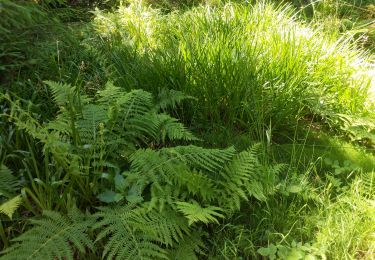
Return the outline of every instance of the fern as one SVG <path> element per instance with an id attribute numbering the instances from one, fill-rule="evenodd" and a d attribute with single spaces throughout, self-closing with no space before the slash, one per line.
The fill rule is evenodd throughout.
<path id="1" fill-rule="evenodd" d="M 233 147 L 222 149 L 207 149 L 193 145 L 180 145 L 186 142 L 197 141 L 196 137 L 178 120 L 165 113 L 159 113 L 187 98 L 181 92 L 163 92 L 156 103 L 151 94 L 142 90 L 124 91 L 110 83 L 93 98 L 80 94 L 78 88 L 65 84 L 47 82 L 60 109 L 55 119 L 46 123 L 40 123 L 33 114 L 22 109 L 20 103 L 14 102 L 10 117 L 15 124 L 43 144 L 43 152 L 54 159 L 50 164 L 66 171 L 64 179 L 71 189 L 79 188 L 79 193 L 98 198 L 103 202 L 117 204 L 98 208 L 92 218 L 73 210 L 67 216 L 45 210 L 43 218 L 31 220 L 33 227 L 15 240 L 16 244 L 6 251 L 4 259 L 71 259 L 79 252 L 83 253 L 88 249 L 93 250 L 96 242 L 104 259 L 151 259 L 155 258 L 196 259 L 203 253 L 204 246 L 202 229 L 208 224 L 215 224 L 240 209 L 241 203 L 253 197 L 263 201 L 273 190 L 283 166 L 264 167 L 258 158 L 260 147 L 256 146 L 237 154 Z M 9 195 L 18 184 L 8 170 L 2 168 L 0 176 L 6 185 L 0 184 L 0 192 Z M 18 201 L 16 199 L 5 206 L 3 212 L 11 216 Z M 89 239 L 90 228 L 98 234 L 95 243 Z M 179 146 L 173 146 L 177 141 Z"/>
<path id="2" fill-rule="evenodd" d="M 225 149 L 207 149 L 200 147 L 190 145 L 188 146 L 179 146 L 169 149 L 162 149 L 167 153 L 172 154 L 193 168 L 199 169 L 203 169 L 209 172 L 214 174 L 223 168 L 225 164 L 231 160 L 235 153 L 235 149 L 232 147 Z"/>
<path id="3" fill-rule="evenodd" d="M 179 173 L 172 176 L 174 183 L 174 189 L 181 189 L 186 188 L 186 193 L 190 196 L 196 196 L 204 202 L 209 202 L 213 201 L 216 197 L 218 191 L 217 191 L 215 183 L 213 179 L 211 179 L 205 174 L 201 172 L 189 171 L 179 171 Z"/>
<path id="4" fill-rule="evenodd" d="M 184 196 L 183 191 L 185 189 L 190 193 L 198 196 L 206 200 L 210 200 L 217 195 L 215 184 L 213 183 L 214 179 L 210 179 L 216 172 L 223 168 L 226 163 L 230 160 L 234 153 L 234 148 L 229 148 L 225 150 L 211 149 L 206 149 L 194 146 L 180 146 L 172 148 L 164 148 L 157 151 L 150 149 L 140 149 L 131 155 L 130 159 L 131 163 L 130 170 L 124 173 L 129 189 L 138 191 L 139 197 L 147 186 L 151 185 L 152 198 L 150 208 L 158 205 L 163 208 L 164 203 L 168 203 Z M 173 185 L 174 192 L 173 199 L 171 191 L 167 196 L 168 187 Z M 198 174 L 197 169 L 203 172 Z M 207 171 L 208 175 L 204 174 L 203 171 Z M 178 187 L 182 188 L 179 191 Z"/>
<path id="5" fill-rule="evenodd" d="M 196 202 L 191 203 L 183 202 L 176 202 L 178 210 L 182 212 L 187 218 L 189 221 L 189 225 L 193 225 L 191 224 L 198 222 L 202 222 L 206 224 L 211 223 L 219 223 L 217 219 L 218 218 L 225 218 L 223 217 L 225 216 L 218 212 L 224 211 L 221 208 L 213 206 L 202 207 Z"/>
<path id="6" fill-rule="evenodd" d="M 7 215 L 11 220 L 14 213 L 20 205 L 22 201 L 22 200 L 21 196 L 15 196 L 14 198 L 15 193 L 20 187 L 20 183 L 16 177 L 12 175 L 12 174 L 11 170 L 4 165 L 0 164 L 0 196 L 3 196 L 9 199 L 1 204 L 0 205 L 0 213 Z"/>
<path id="7" fill-rule="evenodd" d="M 5 202 L 0 205 L 0 213 L 7 215 L 11 220 L 14 213 L 20 205 L 22 201 L 22 200 L 21 196 L 17 196 Z"/>
<path id="8" fill-rule="evenodd" d="M 220 173 L 220 178 L 218 181 L 218 190 L 220 190 L 220 197 L 219 202 L 222 207 L 232 210 L 236 210 L 240 208 L 240 204 L 242 200 L 248 200 L 249 196 L 254 196 L 259 199 L 264 199 L 265 197 L 262 184 L 259 180 L 258 175 L 262 172 L 259 168 L 259 163 L 257 157 L 259 146 L 254 146 L 249 149 L 238 154 Z"/>
<path id="9" fill-rule="evenodd" d="M 165 211 L 161 213 L 153 211 L 147 212 L 141 208 L 136 208 L 131 205 L 112 208 L 101 208 L 99 212 L 94 215 L 98 218 L 98 222 L 94 225 L 94 229 L 101 229 L 96 241 L 109 237 L 108 241 L 105 246 L 102 257 L 106 256 L 109 260 L 115 257 L 117 259 L 142 259 L 163 258 L 167 259 L 167 252 L 161 245 L 168 246 L 179 240 L 189 230 L 185 220 L 172 211 Z"/>
<path id="10" fill-rule="evenodd" d="M 82 253 L 86 252 L 86 248 L 93 249 L 93 243 L 89 238 L 87 232 L 92 220 L 81 213 L 76 209 L 74 209 L 69 212 L 68 216 L 64 216 L 59 213 L 50 211 L 44 211 L 42 219 L 33 219 L 29 222 L 33 223 L 33 227 L 15 239 L 14 242 L 18 242 L 4 252 L 5 254 L 1 259 L 73 259 L 76 250 Z"/>
<path id="11" fill-rule="evenodd" d="M 177 246 L 169 251 L 168 258 L 170 259 L 177 260 L 181 259 L 188 260 L 196 260 L 198 259 L 197 255 L 204 255 L 204 251 L 205 246 L 202 240 L 202 237 L 204 233 L 199 230 L 195 230 L 193 234 L 184 237 Z"/>
<path id="12" fill-rule="evenodd" d="M 14 195 L 15 191 L 19 189 L 20 185 L 20 184 L 18 180 L 14 175 L 13 177 L 11 170 L 4 165 L 0 164 L 0 196 L 4 196 L 8 198 L 10 198 Z"/>
<path id="13" fill-rule="evenodd" d="M 76 121 L 77 129 L 79 134 L 81 144 L 97 144 L 99 137 L 99 125 L 107 123 L 109 119 L 106 110 L 100 105 L 89 104 L 84 106 L 82 112 L 82 117 Z"/>
<path id="14" fill-rule="evenodd" d="M 46 81 L 44 82 L 48 85 L 52 92 L 55 103 L 60 106 L 68 105 L 68 101 L 69 103 L 71 101 L 73 96 L 74 96 L 75 90 L 72 86 L 68 84 L 64 84 L 56 82 L 50 81 Z"/>
<path id="15" fill-rule="evenodd" d="M 187 95 L 180 91 L 166 89 L 162 89 L 159 93 L 157 98 L 157 102 L 155 107 L 156 111 L 160 111 L 158 110 L 164 111 L 169 108 L 173 109 L 184 100 L 189 99 L 194 99 L 194 97 L 190 96 Z"/>
<path id="16" fill-rule="evenodd" d="M 126 130 L 131 133 L 132 132 L 137 139 L 150 140 L 158 143 L 159 144 L 164 144 L 168 140 L 172 141 L 179 140 L 189 141 L 198 140 L 195 136 L 180 123 L 177 119 L 173 118 L 166 114 L 158 114 L 150 112 L 145 114 L 135 117 L 128 119 L 128 126 L 124 126 Z"/>

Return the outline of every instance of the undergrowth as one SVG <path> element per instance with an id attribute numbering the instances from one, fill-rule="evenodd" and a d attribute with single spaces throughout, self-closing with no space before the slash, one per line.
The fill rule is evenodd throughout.
<path id="1" fill-rule="evenodd" d="M 290 1 L 299 10 L 285 3 L 261 1 L 211 1 L 169 0 L 147 1 L 74 1 L 68 0 L 18 1 L 0 0 L 0 259 L 372 259 L 375 253 L 374 157 L 375 141 L 374 103 L 371 97 L 375 85 L 371 52 L 373 16 L 370 1 L 323 0 L 317 1 Z"/>

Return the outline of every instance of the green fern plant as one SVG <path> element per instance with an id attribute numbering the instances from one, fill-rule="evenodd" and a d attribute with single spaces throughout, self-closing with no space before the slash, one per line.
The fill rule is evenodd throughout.
<path id="1" fill-rule="evenodd" d="M 9 198 L 14 196 L 16 191 L 20 188 L 20 183 L 18 179 L 13 175 L 11 170 L 4 165 L 0 163 L 0 196 L 5 196 L 3 197 Z"/>
<path id="2" fill-rule="evenodd" d="M 80 213 L 78 209 L 72 209 L 67 216 L 64 216 L 59 213 L 50 211 L 44 211 L 42 219 L 33 219 L 29 222 L 33 223 L 33 228 L 27 231 L 20 236 L 14 239 L 15 244 L 2 253 L 7 253 L 0 259 L 73 259 L 76 252 L 84 253 L 88 249 L 93 250 L 94 246 L 87 233 L 89 228 L 92 224 L 93 219 L 88 217 L 84 214 Z"/>
<path id="3" fill-rule="evenodd" d="M 189 230 L 186 219 L 172 211 L 163 211 L 162 213 L 154 211 L 148 211 L 144 208 L 136 207 L 130 204 L 126 206 L 110 208 L 110 207 L 101 208 L 99 212 L 94 215 L 98 218 L 98 222 L 94 225 L 94 229 L 100 229 L 100 232 L 96 240 L 98 241 L 105 238 L 109 238 L 104 248 L 103 255 L 110 259 L 116 258 L 117 259 L 142 259 L 163 258 L 168 259 L 167 252 L 164 247 L 172 246 L 188 233 Z"/>
<path id="4" fill-rule="evenodd" d="M 159 146 L 173 140 L 189 141 L 197 139 L 184 126 L 175 119 L 164 113 L 157 112 L 161 108 L 165 108 L 168 103 L 162 99 L 160 104 L 154 101 L 150 93 L 138 89 L 127 93 L 109 83 L 104 90 L 99 92 L 94 99 L 80 93 L 79 89 L 70 85 L 47 81 L 46 83 L 51 89 L 54 99 L 60 110 L 55 120 L 45 123 L 38 122 L 31 113 L 22 109 L 20 104 L 12 101 L 7 97 L 13 104 L 10 117 L 17 127 L 29 133 L 32 137 L 41 141 L 44 145 L 45 156 L 52 156 L 56 164 L 60 166 L 77 181 L 83 194 L 92 191 L 96 191 L 98 187 L 87 187 L 93 178 L 96 185 L 101 174 L 109 168 L 114 172 L 120 167 L 118 158 L 122 157 L 126 159 L 140 147 L 150 146 Z M 178 100 L 182 100 L 181 94 Z"/>
<path id="5" fill-rule="evenodd" d="M 60 186 L 67 202 L 74 193 L 80 207 L 92 209 L 93 217 L 89 218 L 76 211 L 66 216 L 56 212 L 44 211 L 44 218 L 31 220 L 33 227 L 13 241 L 19 242 L 6 251 L 5 257 L 22 259 L 35 258 L 71 258 L 78 252 L 83 253 L 87 248 L 93 250 L 96 243 L 95 253 L 109 259 L 149 259 L 153 258 L 196 259 L 205 252 L 204 242 L 205 230 L 208 224 L 217 224 L 240 209 L 241 202 L 253 198 L 265 200 L 268 193 L 272 192 L 282 167 L 264 167 L 258 157 L 261 147 L 257 145 L 237 154 L 233 147 L 222 149 L 208 149 L 186 143 L 199 140 L 176 119 L 165 113 L 169 106 L 173 108 L 179 102 L 185 98 L 182 93 L 174 91 L 164 92 L 156 99 L 148 92 L 141 90 L 124 91 L 110 83 L 93 97 L 81 94 L 79 88 L 54 82 L 46 82 L 52 92 L 59 111 L 55 119 L 46 123 L 41 123 L 29 112 L 22 109 L 20 104 L 7 99 L 13 104 L 9 118 L 18 127 L 43 144 L 44 158 L 51 158 L 49 165 L 63 169 L 65 186 Z M 89 234 L 97 234 L 95 242 L 90 241 Z M 104 207 L 102 203 L 110 204 Z"/>
<path id="6" fill-rule="evenodd" d="M 213 206 L 203 207 L 201 207 L 198 203 L 194 201 L 193 203 L 183 202 L 176 202 L 178 210 L 184 214 L 189 221 L 189 225 L 191 225 L 196 222 L 202 222 L 207 224 L 210 223 L 219 223 L 217 219 L 218 218 L 225 218 L 223 217 L 225 216 L 218 212 L 224 211 L 221 208 Z"/>
<path id="7" fill-rule="evenodd" d="M 5 202 L 0 205 L 0 213 L 7 215 L 11 220 L 14 213 L 20 205 L 22 201 L 22 197 L 19 195 Z"/>
<path id="8" fill-rule="evenodd" d="M 11 170 L 4 165 L 0 163 L 0 216 L 5 215 L 12 220 L 13 215 L 22 203 L 22 197 L 16 193 L 18 193 L 21 185 L 19 180 L 13 175 Z M 3 243 L 4 247 L 8 246 L 9 239 L 5 232 L 3 223 L 0 217 L 0 237 Z"/>

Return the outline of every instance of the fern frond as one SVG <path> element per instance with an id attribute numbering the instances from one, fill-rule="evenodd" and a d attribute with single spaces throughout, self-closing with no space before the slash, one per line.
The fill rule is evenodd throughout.
<path id="1" fill-rule="evenodd" d="M 117 97 L 118 98 L 125 93 L 119 87 L 115 86 L 114 86 L 113 82 L 107 82 L 105 87 L 104 89 L 97 92 L 99 97 L 98 100 L 99 103 L 107 104 L 107 105 L 112 103 L 116 101 Z"/>
<path id="2" fill-rule="evenodd" d="M 80 140 L 82 144 L 96 144 L 99 134 L 99 124 L 103 124 L 103 130 L 104 128 L 104 124 L 109 120 L 107 112 L 103 106 L 94 104 L 89 104 L 84 106 L 82 110 L 82 118 L 79 119 L 76 124 L 80 136 Z"/>
<path id="3" fill-rule="evenodd" d="M 195 230 L 191 235 L 187 236 L 186 236 L 181 240 L 179 242 L 177 246 L 176 244 L 176 247 L 169 251 L 168 257 L 169 259 L 178 260 L 182 259 L 187 260 L 196 260 L 200 259 L 196 256 L 199 255 L 204 255 L 205 244 L 202 240 L 203 232 L 199 231 L 200 230 Z"/>
<path id="4" fill-rule="evenodd" d="M 12 175 L 12 171 L 4 165 L 0 164 L 0 195 L 2 195 L 10 199 L 19 188 L 20 184 L 18 180 L 15 176 Z"/>
<path id="5" fill-rule="evenodd" d="M 132 225 L 146 234 L 151 234 L 155 237 L 158 242 L 167 246 L 171 246 L 180 241 L 189 231 L 189 227 L 187 222 L 185 218 L 179 214 L 172 210 L 168 209 L 161 211 L 150 211 L 143 208 L 138 208 L 134 211 L 134 215 L 132 218 Z"/>
<path id="6" fill-rule="evenodd" d="M 129 120 L 129 124 L 126 129 L 129 131 L 139 132 L 139 138 L 145 139 L 146 137 L 152 141 L 154 140 L 160 143 L 165 143 L 166 140 L 175 141 L 180 140 L 189 141 L 198 140 L 185 126 L 176 119 L 166 114 L 147 113 L 141 116 L 133 118 Z"/>
<path id="7" fill-rule="evenodd" d="M 27 111 L 23 109 L 19 101 L 20 100 L 15 101 L 11 100 L 10 96 L 4 95 L 11 104 L 11 110 L 9 116 L 9 117 L 20 130 L 25 130 L 28 134 L 34 138 L 39 138 L 37 139 L 43 140 L 45 137 L 45 133 L 41 133 L 40 129 L 42 128 L 41 124 L 34 117 L 30 111 Z"/>
<path id="8" fill-rule="evenodd" d="M 74 209 L 69 212 L 68 216 L 64 216 L 57 212 L 47 211 L 43 212 L 43 217 L 40 219 L 33 219 L 29 222 L 33 223 L 33 227 L 12 241 L 19 242 L 3 252 L 6 254 L 1 258 L 4 259 L 69 259 L 73 260 L 73 255 L 75 250 L 79 250 L 83 254 L 87 248 L 93 249 L 93 244 L 87 234 L 88 228 L 92 223 L 92 219 L 88 218 L 76 209 Z"/>
<path id="9" fill-rule="evenodd" d="M 161 212 L 165 209 L 166 205 L 171 206 L 169 207 L 174 207 L 174 201 L 180 197 L 180 189 L 177 188 L 179 187 L 174 187 L 171 185 L 167 184 L 162 186 L 158 185 L 151 185 L 150 194 L 151 192 L 151 199 L 147 204 L 146 202 L 145 207 L 148 203 L 148 210 L 157 209 Z"/>
<path id="10" fill-rule="evenodd" d="M 226 162 L 232 159 L 234 152 L 234 148 L 229 148 L 224 150 L 214 149 L 206 149 L 194 146 L 180 146 L 172 148 L 164 148 L 157 151 L 150 149 L 140 149 L 133 153 L 130 158 L 131 164 L 130 171 L 125 173 L 126 181 L 131 189 L 139 192 L 137 196 L 141 196 L 141 194 L 147 185 L 151 184 L 151 195 L 150 208 L 156 207 L 163 208 L 165 203 L 170 204 L 174 200 L 180 197 L 181 193 L 179 195 L 180 190 L 195 195 L 204 200 L 209 201 L 217 195 L 214 180 L 205 175 L 203 172 L 207 171 L 212 175 L 217 174 L 218 171 L 223 168 Z M 167 185 L 175 187 L 173 192 L 168 192 Z M 203 173 L 198 173 L 199 169 Z M 182 187 L 180 189 L 175 188 Z"/>
<path id="11" fill-rule="evenodd" d="M 265 197 L 262 184 L 258 179 L 258 162 L 257 157 L 259 146 L 254 146 L 249 149 L 242 152 L 235 156 L 235 158 L 220 172 L 221 180 L 218 180 L 218 190 L 220 191 L 221 197 L 219 200 L 221 206 L 232 210 L 239 209 L 241 200 L 247 200 L 250 196 L 254 196 L 259 199 L 264 199 Z"/>
<path id="12" fill-rule="evenodd" d="M 183 202 L 176 202 L 178 210 L 183 213 L 188 220 L 190 225 L 197 222 L 202 222 L 206 224 L 211 223 L 219 223 L 217 219 L 218 218 L 224 218 L 224 214 L 218 213 L 223 211 L 221 208 L 214 206 L 201 207 L 198 203 L 194 201 L 193 203 Z"/>
<path id="13" fill-rule="evenodd" d="M 141 90 L 133 90 L 128 93 L 122 92 L 124 93 L 115 99 L 117 107 L 119 108 L 120 118 L 125 121 L 129 118 L 147 113 L 152 109 L 153 101 L 151 93 Z"/>
<path id="14" fill-rule="evenodd" d="M 68 119 L 61 114 L 57 116 L 56 120 L 48 122 L 44 127 L 48 132 L 56 132 L 59 134 L 57 135 L 67 136 L 71 136 L 71 130 Z"/>
<path id="15" fill-rule="evenodd" d="M 131 171 L 127 173 L 127 182 L 131 183 L 135 182 L 138 184 L 143 184 L 144 186 L 150 183 L 152 183 L 160 188 L 162 182 L 171 182 L 169 176 L 173 175 L 182 165 L 174 158 L 169 158 L 161 154 L 160 151 L 156 151 L 151 149 L 140 149 L 133 153 L 130 158 L 131 164 Z"/>
<path id="16" fill-rule="evenodd" d="M 11 220 L 14 213 L 20 205 L 22 201 L 22 197 L 19 195 L 5 202 L 0 205 L 0 213 L 7 215 Z"/>
<path id="17" fill-rule="evenodd" d="M 157 118 L 159 122 L 159 129 L 161 142 L 164 143 L 167 136 L 168 139 L 172 141 L 176 140 L 180 140 L 189 141 L 198 140 L 182 123 L 178 122 L 178 120 L 169 116 L 170 115 L 164 114 L 156 114 Z"/>
<path id="18" fill-rule="evenodd" d="M 235 153 L 235 148 L 231 147 L 224 149 L 207 149 L 196 146 L 191 145 L 187 146 L 179 146 L 172 148 L 165 148 L 160 150 L 174 156 L 191 167 L 195 169 L 201 169 L 215 174 L 223 168 L 225 164 L 231 160 Z"/>
<path id="19" fill-rule="evenodd" d="M 164 111 L 169 108 L 171 109 L 175 109 L 177 105 L 181 103 L 183 100 L 190 99 L 195 99 L 194 97 L 187 95 L 180 91 L 166 89 L 162 89 L 159 93 L 157 99 L 157 101 L 155 107 L 156 111 Z"/>
<path id="20" fill-rule="evenodd" d="M 46 81 L 44 82 L 48 85 L 52 92 L 54 101 L 57 105 L 62 106 L 66 105 L 70 100 L 70 97 L 74 95 L 75 90 L 76 89 L 69 84 L 65 84 L 52 81 Z"/>
<path id="21" fill-rule="evenodd" d="M 206 175 L 200 172 L 188 171 L 181 171 L 172 176 L 175 184 L 174 188 L 181 188 L 179 189 L 185 188 L 188 194 L 199 197 L 202 201 L 206 202 L 210 202 L 216 198 L 216 192 L 217 194 L 216 186 L 213 180 Z"/>
<path id="22" fill-rule="evenodd" d="M 96 241 L 109 237 L 103 252 L 103 257 L 121 259 L 144 259 L 163 258 L 167 259 L 166 251 L 162 245 L 168 246 L 179 239 L 189 230 L 183 218 L 182 218 L 172 211 L 164 211 L 161 213 L 153 211 L 147 213 L 144 209 L 136 208 L 132 205 L 126 205 L 126 206 L 111 208 L 108 207 L 102 208 L 95 215 L 98 220 L 93 229 L 101 229 Z"/>

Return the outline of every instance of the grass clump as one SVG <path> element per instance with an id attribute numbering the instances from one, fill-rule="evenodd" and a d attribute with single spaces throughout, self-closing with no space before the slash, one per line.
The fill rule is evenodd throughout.
<path id="1" fill-rule="evenodd" d="M 304 26 L 296 21 L 291 8 L 287 6 L 278 6 L 261 2 L 254 5 L 236 4 L 230 3 L 218 7 L 202 6 L 183 12 L 176 12 L 164 15 L 155 10 L 136 3 L 121 7 L 114 13 L 97 12 L 94 25 L 102 40 L 102 57 L 107 63 L 112 78 L 122 86 L 129 89 L 139 86 L 153 92 L 163 87 L 180 90 L 199 99 L 198 104 L 190 107 L 183 115 L 198 125 L 209 121 L 211 125 L 220 124 L 230 129 L 250 129 L 255 137 L 263 136 L 266 129 L 271 128 L 276 133 L 295 125 L 298 120 L 311 113 L 324 114 L 342 113 L 347 114 L 367 112 L 366 101 L 371 82 L 370 77 L 359 73 L 367 70 L 370 62 L 369 58 L 363 52 L 356 50 L 348 41 L 332 39 L 319 31 Z"/>

